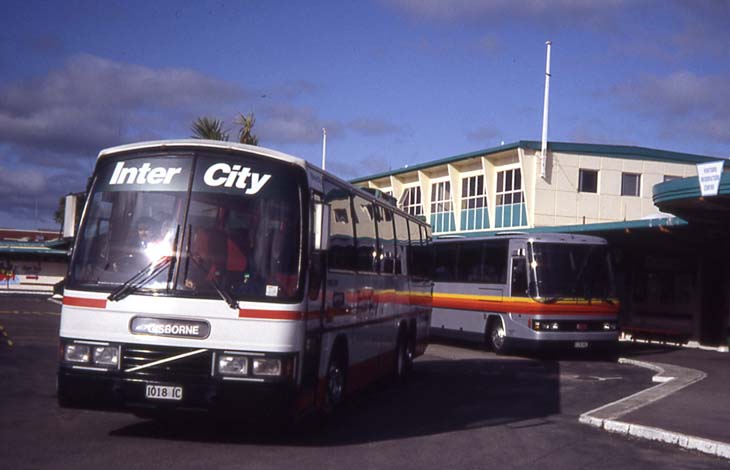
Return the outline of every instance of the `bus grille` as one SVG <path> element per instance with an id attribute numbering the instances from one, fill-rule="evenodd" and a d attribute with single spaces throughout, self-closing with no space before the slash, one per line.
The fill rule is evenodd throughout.
<path id="1" fill-rule="evenodd" d="M 195 351 L 197 349 L 168 347 L 149 345 L 122 345 L 121 369 L 126 376 L 154 380 L 191 381 L 206 379 L 211 377 L 212 351 L 208 351 L 137 370 L 127 371 L 154 362 Z"/>

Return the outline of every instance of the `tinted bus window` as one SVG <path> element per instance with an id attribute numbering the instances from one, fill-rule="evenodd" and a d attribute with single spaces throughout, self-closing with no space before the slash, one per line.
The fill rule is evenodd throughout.
<path id="1" fill-rule="evenodd" d="M 456 273 L 456 264 L 458 249 L 458 244 L 454 243 L 448 244 L 435 244 L 434 249 L 433 280 L 439 282 L 452 282 L 457 280 Z"/>
<path id="2" fill-rule="evenodd" d="M 483 275 L 484 269 L 482 254 L 482 248 L 483 244 L 480 242 L 467 242 L 460 245 L 460 249 L 458 255 L 458 263 L 455 257 L 452 263 L 456 261 L 457 269 L 456 278 L 461 282 L 486 282 Z"/>
<path id="3" fill-rule="evenodd" d="M 499 240 L 492 242 L 483 242 L 483 282 L 488 283 L 505 283 L 507 278 L 508 244 L 508 240 Z"/>
<path id="4" fill-rule="evenodd" d="M 383 207 L 375 206 L 378 226 L 378 231 L 379 255 L 381 266 L 381 272 L 391 274 L 394 272 L 395 251 L 395 239 L 393 227 L 393 215 L 391 211 Z"/>
<path id="5" fill-rule="evenodd" d="M 375 211 L 372 203 L 359 196 L 354 196 L 354 209 L 356 216 L 356 234 L 357 238 L 356 245 L 356 270 L 364 272 L 378 272 L 377 241 L 375 223 Z"/>
<path id="6" fill-rule="evenodd" d="M 408 221 L 410 237 L 410 249 L 408 262 L 409 273 L 415 277 L 422 278 L 429 278 L 431 271 L 431 266 L 433 254 L 426 245 L 425 240 L 421 240 L 421 230 L 420 225 L 411 221 Z"/>
<path id="7" fill-rule="evenodd" d="M 330 206 L 330 229 L 329 252 L 329 268 L 336 269 L 355 270 L 355 242 L 353 229 L 354 225 L 351 210 L 351 203 L 349 191 L 325 181 L 325 202 Z"/>
<path id="8" fill-rule="evenodd" d="M 395 215 L 395 233 L 397 241 L 396 245 L 395 264 L 395 273 L 399 274 L 403 273 L 409 244 L 408 224 L 406 219 L 399 215 Z"/>

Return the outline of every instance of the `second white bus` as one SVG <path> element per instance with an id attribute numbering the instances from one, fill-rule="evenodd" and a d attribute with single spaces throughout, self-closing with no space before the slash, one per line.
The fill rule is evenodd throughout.
<path id="1" fill-rule="evenodd" d="M 610 351 L 616 347 L 618 339 L 617 319 L 619 304 L 614 294 L 613 276 L 606 240 L 597 237 L 556 233 L 514 233 L 480 238 L 437 239 L 434 243 L 434 282 L 432 329 L 434 334 L 484 341 L 494 351 L 501 354 L 518 349 L 531 350 L 553 347 L 584 350 L 601 349 Z"/>

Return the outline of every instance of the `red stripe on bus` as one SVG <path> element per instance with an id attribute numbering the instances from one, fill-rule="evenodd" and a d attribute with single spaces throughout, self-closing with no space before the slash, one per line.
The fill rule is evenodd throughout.
<path id="1" fill-rule="evenodd" d="M 64 305 L 81 307 L 105 309 L 107 301 L 106 299 L 94 299 L 90 298 L 74 297 L 64 296 L 63 301 Z"/>
<path id="2" fill-rule="evenodd" d="M 300 320 L 303 316 L 302 312 L 298 311 L 265 310 L 243 309 L 239 309 L 239 318 L 263 319 L 282 320 Z"/>

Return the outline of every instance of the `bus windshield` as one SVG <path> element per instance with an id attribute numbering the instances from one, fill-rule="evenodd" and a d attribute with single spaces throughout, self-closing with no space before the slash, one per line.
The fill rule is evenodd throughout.
<path id="1" fill-rule="evenodd" d="M 75 250 L 67 283 L 69 288 L 111 291 L 110 300 L 118 300 L 133 292 L 216 298 L 263 301 L 296 300 L 301 294 L 302 232 L 304 173 L 296 166 L 255 156 L 198 154 L 191 152 L 183 155 L 134 155 L 100 161 Z"/>
<path id="2" fill-rule="evenodd" d="M 564 299 L 595 299 L 606 300 L 613 296 L 613 279 L 609 255 L 606 245 L 545 243 L 536 242 L 530 244 L 531 250 L 531 268 L 530 273 L 531 283 L 530 292 L 532 296 L 541 301 L 548 302 Z"/>

